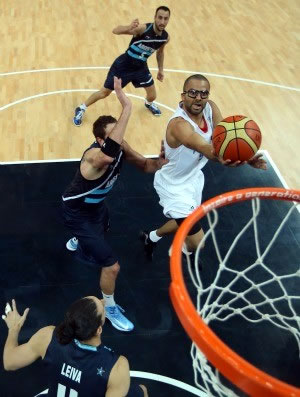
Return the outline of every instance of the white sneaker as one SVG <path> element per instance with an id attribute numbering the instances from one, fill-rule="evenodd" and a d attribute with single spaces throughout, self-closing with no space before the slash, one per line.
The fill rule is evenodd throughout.
<path id="1" fill-rule="evenodd" d="M 66 248 L 70 251 L 76 251 L 78 247 L 78 239 L 75 237 L 74 237 L 69 240 L 68 241 L 66 244 Z"/>

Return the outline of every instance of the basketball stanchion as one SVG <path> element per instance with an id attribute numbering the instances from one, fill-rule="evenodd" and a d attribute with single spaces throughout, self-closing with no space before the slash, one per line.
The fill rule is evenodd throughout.
<path id="1" fill-rule="evenodd" d="M 183 326 L 193 342 L 191 350 L 195 382 L 201 391 L 211 396 L 220 396 L 227 397 L 240 395 L 221 380 L 221 374 L 248 395 L 256 397 L 300 397 L 300 389 L 282 381 L 259 369 L 230 348 L 229 343 L 225 344 L 211 328 L 220 322 L 225 322 L 240 317 L 239 323 L 246 320 L 250 327 L 251 323 L 255 325 L 253 333 L 263 323 L 270 327 L 276 327 L 276 332 L 294 340 L 298 348 L 298 355 L 300 360 L 300 272 L 299 255 L 295 255 L 298 259 L 298 263 L 282 267 L 282 256 L 278 255 L 270 261 L 270 252 L 275 250 L 282 233 L 288 229 L 289 222 L 299 222 L 300 190 L 289 190 L 281 188 L 264 187 L 238 190 L 226 193 L 208 200 L 198 208 L 181 224 L 172 243 L 170 296 L 175 310 Z M 219 248 L 222 233 L 218 234 L 218 214 L 224 206 L 233 205 L 230 210 L 234 211 L 234 204 L 238 205 L 241 212 L 241 205 L 247 206 L 247 214 L 252 212 L 249 219 L 240 226 L 238 232 L 234 231 L 232 240 L 224 255 L 224 244 Z M 203 239 L 195 254 L 195 263 L 191 263 L 189 257 L 182 263 L 182 247 L 189 232 L 195 223 L 206 216 L 208 226 Z M 202 256 L 200 249 L 205 244 L 213 248 L 216 261 L 214 279 L 205 285 L 202 279 L 204 270 L 199 269 L 198 263 Z M 282 210 L 272 229 L 270 240 L 260 235 L 260 231 L 271 219 L 260 219 L 272 203 L 282 206 Z M 239 267 L 241 260 L 235 260 L 235 252 L 242 244 L 243 237 L 247 238 L 246 247 L 251 230 L 253 234 L 253 250 L 249 251 L 250 263 L 244 263 Z M 187 272 L 191 279 L 196 293 L 189 293 L 184 276 Z M 245 254 L 242 262 L 248 262 Z M 189 269 L 183 272 L 183 265 Z M 277 200 L 271 203 L 267 200 Z"/>

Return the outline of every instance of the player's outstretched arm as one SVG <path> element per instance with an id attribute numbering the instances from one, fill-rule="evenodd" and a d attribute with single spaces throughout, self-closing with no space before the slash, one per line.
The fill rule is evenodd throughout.
<path id="1" fill-rule="evenodd" d="M 109 377 L 107 390 L 105 396 L 106 397 L 125 397 L 129 391 L 130 381 L 130 376 L 128 360 L 124 356 L 120 356 L 113 368 L 111 372 Z"/>
<path id="2" fill-rule="evenodd" d="M 150 159 L 145 157 L 141 154 L 132 149 L 130 145 L 125 141 L 123 141 L 122 146 L 125 153 L 125 160 L 134 165 L 138 168 L 147 173 L 154 173 L 164 165 L 168 163 L 168 160 L 165 159 L 165 155 L 163 142 L 162 140 L 160 152 L 158 159 Z"/>
<path id="3" fill-rule="evenodd" d="M 229 160 L 224 160 L 220 157 L 217 157 L 214 151 L 211 143 L 209 143 L 198 134 L 194 130 L 190 124 L 184 120 L 180 119 L 174 119 L 170 124 L 171 126 L 168 132 L 169 139 L 171 139 L 173 144 L 177 146 L 181 144 L 204 155 L 204 156 L 210 160 L 215 161 L 227 166 L 234 167 L 241 165 L 241 161 L 232 162 Z"/>
<path id="4" fill-rule="evenodd" d="M 114 160 L 119 153 L 121 149 L 121 144 L 123 140 L 126 130 L 127 125 L 131 114 L 132 105 L 130 100 L 125 94 L 122 89 L 122 80 L 114 76 L 114 89 L 117 97 L 122 107 L 122 111 L 120 116 L 116 124 L 110 133 L 106 138 L 101 145 L 101 151 L 92 151 L 85 156 L 85 159 L 91 164 L 93 168 L 100 170 L 101 169 L 104 171 Z"/>
<path id="5" fill-rule="evenodd" d="M 114 28 L 112 32 L 117 35 L 123 34 L 134 35 L 139 35 L 143 33 L 146 29 L 146 24 L 139 24 L 139 20 L 137 18 L 133 20 L 130 25 L 118 25 L 118 26 Z"/>
<path id="6" fill-rule="evenodd" d="M 30 364 L 39 358 L 44 356 L 51 339 L 54 327 L 52 326 L 46 327 L 41 329 L 34 334 L 27 343 L 19 345 L 18 340 L 19 333 L 26 319 L 29 309 L 27 308 L 21 317 L 17 310 L 15 300 L 12 300 L 12 305 L 10 306 L 7 302 L 5 313 L 2 317 L 8 328 L 8 334 L 3 353 L 3 359 L 4 369 L 10 371 L 16 370 L 24 367 Z"/>

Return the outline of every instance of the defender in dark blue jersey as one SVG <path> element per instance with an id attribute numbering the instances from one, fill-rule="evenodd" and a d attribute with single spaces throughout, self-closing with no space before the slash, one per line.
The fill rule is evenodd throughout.
<path id="1" fill-rule="evenodd" d="M 138 19 L 133 20 L 131 24 L 127 26 L 118 26 L 112 30 L 114 34 L 128 34 L 133 36 L 125 53 L 121 55 L 115 60 L 110 69 L 103 87 L 98 91 L 93 94 L 82 104 L 75 109 L 75 114 L 73 121 L 76 126 L 80 126 L 84 113 L 88 107 L 97 101 L 106 97 L 113 91 L 113 77 L 116 76 L 122 79 L 122 88 L 131 82 L 136 88 L 143 87 L 146 91 L 145 106 L 155 115 L 160 115 L 161 111 L 153 101 L 156 99 L 156 91 L 153 78 L 149 70 L 147 63 L 148 58 L 156 51 L 156 55 L 158 67 L 157 79 L 162 82 L 164 77 L 163 66 L 165 45 L 170 41 L 170 36 L 165 30 L 170 18 L 170 8 L 163 6 L 159 6 L 156 10 L 153 23 L 139 24 Z"/>
<path id="2" fill-rule="evenodd" d="M 122 91 L 121 80 L 115 77 L 114 88 L 123 109 L 118 121 L 111 116 L 100 116 L 93 125 L 93 133 L 96 140 L 83 154 L 79 167 L 73 180 L 63 194 L 63 216 L 65 224 L 74 237 L 67 242 L 67 248 L 75 254 L 78 258 L 100 270 L 100 287 L 105 301 L 106 315 L 116 329 L 127 332 L 132 330 L 135 326 L 123 314 L 124 310 L 114 301 L 115 282 L 120 268 L 117 257 L 105 239 L 105 232 L 108 228 L 108 211 L 105 205 L 105 199 L 113 187 L 120 173 L 123 159 L 124 159 L 146 172 L 155 172 L 166 162 L 164 158 L 163 146 L 158 160 L 147 159 L 132 149 L 123 139 L 131 111 L 131 102 Z"/>
<path id="3" fill-rule="evenodd" d="M 126 358 L 117 354 L 110 348 L 104 345 L 101 340 L 102 327 L 105 321 L 105 309 L 102 301 L 95 297 L 90 296 L 78 300 L 71 305 L 66 314 L 63 322 L 57 326 L 46 326 L 35 333 L 26 344 L 18 345 L 18 335 L 26 319 L 29 309 L 25 310 L 21 317 L 18 312 L 15 301 L 12 301 L 12 306 L 7 303 L 5 313 L 2 317 L 6 323 L 9 330 L 3 354 L 3 361 L 5 370 L 16 370 L 32 363 L 42 357 L 47 374 L 48 384 L 48 397 L 62 396 L 85 397 L 117 397 L 121 396 L 136 397 L 148 397 L 147 389 L 144 385 L 130 384 L 129 364 Z"/>

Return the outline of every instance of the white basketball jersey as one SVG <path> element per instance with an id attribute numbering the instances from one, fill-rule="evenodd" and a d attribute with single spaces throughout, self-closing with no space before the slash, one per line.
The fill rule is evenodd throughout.
<path id="1" fill-rule="evenodd" d="M 194 150 L 188 148 L 182 145 L 176 148 L 171 148 L 168 144 L 165 137 L 164 141 L 165 149 L 165 156 L 170 161 L 158 171 L 156 173 L 155 177 L 158 177 L 163 184 L 179 185 L 183 184 L 190 183 L 202 173 L 201 169 L 204 167 L 208 160 L 204 155 Z M 191 124 L 195 132 L 197 133 L 208 142 L 211 142 L 211 138 L 213 129 L 212 109 L 208 101 L 202 113 L 207 125 L 207 131 L 205 132 L 200 129 L 197 124 L 193 121 L 179 104 L 178 108 L 168 122 L 175 118 L 181 117 Z"/>

